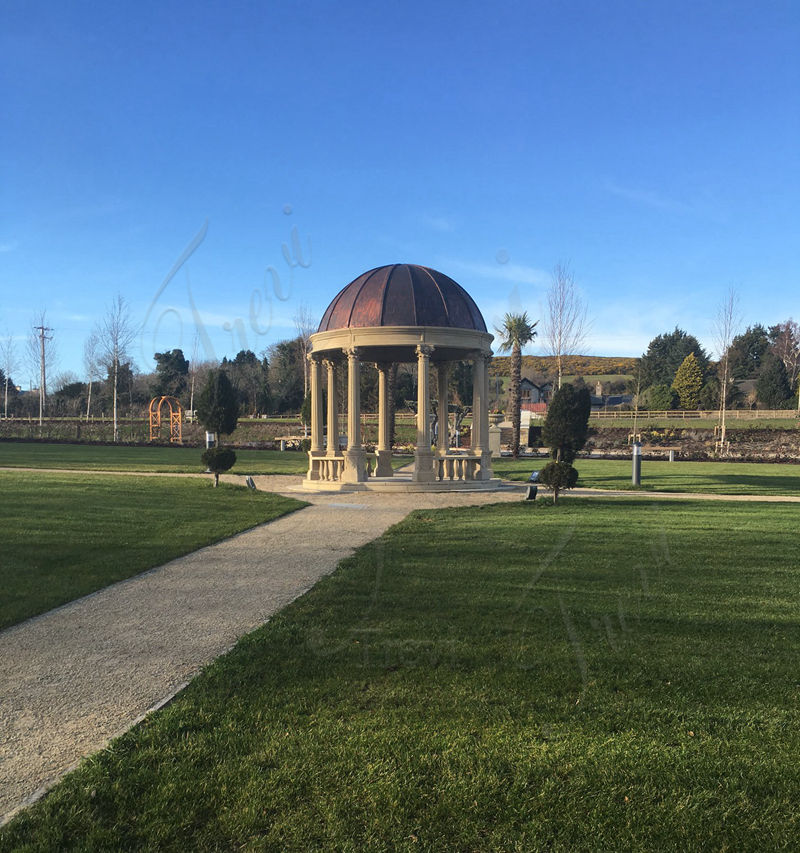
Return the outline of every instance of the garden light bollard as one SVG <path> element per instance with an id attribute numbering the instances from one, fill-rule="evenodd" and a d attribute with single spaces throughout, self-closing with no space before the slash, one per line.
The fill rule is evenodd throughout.
<path id="1" fill-rule="evenodd" d="M 638 442 L 634 442 L 632 446 L 632 485 L 637 486 L 641 485 L 641 451 L 642 445 Z"/>

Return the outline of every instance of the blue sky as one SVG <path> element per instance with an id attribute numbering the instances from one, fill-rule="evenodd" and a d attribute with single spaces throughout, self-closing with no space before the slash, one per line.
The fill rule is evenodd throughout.
<path id="1" fill-rule="evenodd" d="M 653 336 L 680 325 L 711 348 L 713 316 L 729 286 L 740 290 L 745 322 L 773 323 L 800 314 L 799 298 L 800 3 L 676 0 L 486 3 L 48 2 L 5 1 L 0 16 L 0 62 L 3 114 L 0 136 L 0 335 L 27 336 L 35 314 L 45 308 L 59 351 L 57 369 L 81 373 L 82 344 L 117 292 L 129 301 L 134 322 L 144 324 L 134 352 L 139 369 L 153 370 L 152 351 L 181 346 L 188 353 L 199 327 L 202 353 L 220 358 L 246 347 L 258 352 L 293 333 L 292 318 L 303 304 L 318 318 L 338 290 L 367 268 L 394 262 L 422 263 L 444 271 L 470 290 L 491 327 L 509 310 L 525 309 L 538 319 L 553 265 L 569 262 L 594 322 L 587 350 L 596 355 L 639 355 Z"/>

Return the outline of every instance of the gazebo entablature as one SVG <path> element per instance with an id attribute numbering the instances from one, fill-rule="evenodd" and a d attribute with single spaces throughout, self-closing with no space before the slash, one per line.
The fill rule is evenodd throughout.
<path id="1" fill-rule="evenodd" d="M 440 327 L 351 327 L 316 333 L 310 337 L 311 444 L 306 485 L 312 488 L 355 486 L 371 478 L 392 478 L 388 389 L 388 374 L 392 363 L 418 363 L 417 433 L 412 481 L 416 484 L 463 487 L 470 481 L 488 481 L 492 479 L 491 458 L 488 437 L 488 362 L 491 357 L 492 334 L 471 329 Z M 447 429 L 439 429 L 436 451 L 432 451 L 430 424 L 431 398 L 429 366 L 437 365 L 438 400 L 448 401 L 449 363 L 462 360 L 473 361 L 473 423 L 471 447 L 467 453 L 449 453 Z M 362 363 L 374 363 L 378 371 L 378 439 L 375 457 L 368 457 L 361 441 L 360 369 Z M 338 401 L 336 397 L 336 376 L 341 369 L 347 372 L 347 444 L 344 453 L 338 448 Z M 328 398 L 326 417 L 328 442 L 323 441 L 323 371 L 327 374 Z"/>

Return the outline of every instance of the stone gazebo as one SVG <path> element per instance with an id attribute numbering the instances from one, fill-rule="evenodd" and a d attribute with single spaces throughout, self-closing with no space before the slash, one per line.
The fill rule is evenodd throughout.
<path id="1" fill-rule="evenodd" d="M 439 271 L 416 265 L 394 264 L 367 271 L 341 290 L 325 311 L 316 334 L 311 336 L 311 444 L 305 488 L 323 490 L 393 490 L 413 491 L 496 488 L 500 481 L 492 478 L 491 455 L 488 440 L 488 363 L 492 338 L 474 301 L 460 285 Z M 437 367 L 438 401 L 448 401 L 449 363 L 470 359 L 473 364 L 473 424 L 471 448 L 457 453 L 448 447 L 448 419 L 444 419 L 435 450 L 431 446 L 431 401 L 429 370 L 431 363 Z M 388 400 L 389 370 L 393 363 L 417 363 L 418 386 L 417 429 L 413 473 L 407 474 L 393 472 Z M 379 424 L 376 454 L 366 454 L 361 437 L 360 374 L 361 362 L 373 362 L 378 369 Z M 337 373 L 347 371 L 347 449 L 339 448 Z M 327 375 L 327 445 L 323 436 L 323 367 Z"/>

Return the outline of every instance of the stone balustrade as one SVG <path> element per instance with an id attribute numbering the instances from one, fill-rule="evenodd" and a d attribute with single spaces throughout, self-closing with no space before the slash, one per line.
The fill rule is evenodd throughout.
<path id="1" fill-rule="evenodd" d="M 471 481 L 476 479 L 476 475 L 481 463 L 481 457 L 476 455 L 456 454 L 448 454 L 434 458 L 437 481 Z"/>
<path id="2" fill-rule="evenodd" d="M 326 456 L 311 457 L 308 479 L 326 482 L 341 482 L 346 460 L 343 456 L 330 457 Z M 375 477 L 378 463 L 377 453 L 369 453 L 364 455 L 363 468 L 365 478 Z"/>
<path id="3" fill-rule="evenodd" d="M 340 456 L 338 457 L 319 457 L 311 459 L 311 470 L 309 479 L 319 480 L 329 482 L 337 482 L 341 481 L 344 467 L 344 458 Z"/>

